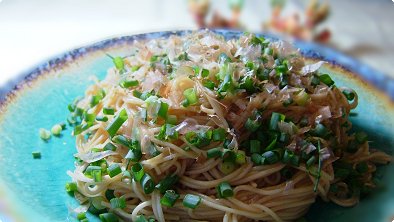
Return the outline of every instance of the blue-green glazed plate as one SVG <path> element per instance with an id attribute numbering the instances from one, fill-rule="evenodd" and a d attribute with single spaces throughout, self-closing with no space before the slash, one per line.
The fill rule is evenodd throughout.
<path id="1" fill-rule="evenodd" d="M 67 129 L 60 138 L 52 138 L 46 143 L 38 137 L 38 128 L 49 128 L 54 124 L 67 118 L 67 104 L 74 98 L 84 93 L 86 87 L 91 83 L 88 76 L 95 75 L 102 79 L 113 62 L 104 54 L 126 55 L 134 40 L 143 40 L 162 37 L 166 38 L 172 34 L 183 35 L 189 31 L 151 33 L 110 39 L 95 44 L 70 51 L 32 69 L 0 90 L 0 222 L 19 221 L 43 222 L 50 221 L 77 221 L 69 213 L 69 209 L 77 206 L 77 202 L 64 191 L 64 184 L 71 179 L 66 174 L 66 170 L 73 170 L 75 142 L 71 136 L 71 130 Z M 349 86 L 359 93 L 359 105 L 356 110 L 358 116 L 353 119 L 355 127 L 369 133 L 372 147 L 393 153 L 394 145 L 394 80 L 379 72 L 357 61 L 331 49 L 315 44 L 295 41 L 294 43 L 306 57 L 312 60 L 325 60 L 331 62 L 323 67 L 324 72 L 331 73 L 337 86 Z M 385 222 L 394 220 L 394 168 L 392 164 L 378 168 L 378 175 L 384 188 L 363 200 L 356 207 L 344 208 L 318 200 L 311 208 L 306 217 L 308 221 L 332 221 Z M 228 39 L 239 37 L 243 32 L 224 30 L 213 30 Z M 32 151 L 41 151 L 42 159 L 32 159 Z M 90 221 L 99 221 L 95 216 L 88 215 Z"/>

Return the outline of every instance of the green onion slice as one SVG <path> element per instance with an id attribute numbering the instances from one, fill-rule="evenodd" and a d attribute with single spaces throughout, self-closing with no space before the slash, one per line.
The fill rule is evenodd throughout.
<path id="1" fill-rule="evenodd" d="M 106 130 L 112 138 L 115 134 L 116 134 L 119 129 L 127 119 L 128 117 L 127 113 L 125 109 L 124 109 L 119 112 L 119 113 L 114 119 L 106 128 Z"/>
<path id="2" fill-rule="evenodd" d="M 227 182 L 224 182 L 220 183 L 217 187 L 217 189 L 219 197 L 224 198 L 232 197 L 234 194 L 233 189 L 232 189 L 230 184 Z"/>
<path id="3" fill-rule="evenodd" d="M 193 209 L 194 209 L 199 205 L 201 201 L 201 197 L 196 195 L 190 194 L 186 194 L 183 200 L 183 205 L 188 208 Z"/>
<path id="4" fill-rule="evenodd" d="M 175 202 L 179 199 L 180 195 L 178 194 L 173 190 L 167 190 L 162 198 L 161 197 L 160 203 L 165 206 L 170 207 L 174 206 Z"/>

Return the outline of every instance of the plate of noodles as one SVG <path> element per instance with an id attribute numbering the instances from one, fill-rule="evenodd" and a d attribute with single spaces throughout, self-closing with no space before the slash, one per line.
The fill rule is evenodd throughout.
<path id="1" fill-rule="evenodd" d="M 394 216 L 394 170 L 391 163 L 394 146 L 394 80 L 336 51 L 311 43 L 295 41 L 291 44 L 269 35 L 261 35 L 225 30 L 200 30 L 192 31 L 160 32 L 114 38 L 68 52 L 49 61 L 26 73 L 8 88 L 0 89 L 0 221 L 140 221 L 392 221 Z"/>

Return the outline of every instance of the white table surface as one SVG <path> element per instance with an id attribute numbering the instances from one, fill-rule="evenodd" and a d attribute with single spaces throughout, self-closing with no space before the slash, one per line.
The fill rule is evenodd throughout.
<path id="1" fill-rule="evenodd" d="M 0 0 L 0 86 L 5 84 L 20 73 L 51 57 L 74 48 L 115 36 L 147 32 L 180 29 L 195 29 L 196 27 L 188 11 L 187 0 L 36 0 L 32 1 L 20 0 Z M 367 64 L 394 77 L 394 39 L 392 35 L 394 31 L 394 3 L 389 0 L 331 0 L 332 13 L 329 19 L 324 25 L 330 28 L 333 33 L 332 46 L 361 60 Z M 259 31 L 261 22 L 269 16 L 269 0 L 245 0 L 244 9 L 241 16 L 241 22 L 251 31 Z M 225 15 L 230 15 L 227 0 L 214 0 L 212 4 L 212 9 L 219 9 Z M 304 0 L 293 1 L 288 0 L 287 12 L 300 6 Z"/>

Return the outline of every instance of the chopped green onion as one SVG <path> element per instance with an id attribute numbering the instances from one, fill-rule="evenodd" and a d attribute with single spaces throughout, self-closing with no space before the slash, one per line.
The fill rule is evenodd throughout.
<path id="1" fill-rule="evenodd" d="M 272 55 L 273 53 L 273 49 L 272 48 L 268 48 L 268 47 L 264 49 L 264 55 Z"/>
<path id="2" fill-rule="evenodd" d="M 263 158 L 260 154 L 256 153 L 253 153 L 251 156 L 251 161 L 256 165 L 262 165 Z"/>
<path id="3" fill-rule="evenodd" d="M 105 198 L 106 196 L 107 200 L 112 200 L 110 199 L 115 198 L 114 192 L 115 191 L 111 189 L 107 189 L 105 193 Z"/>
<path id="4" fill-rule="evenodd" d="M 220 167 L 220 171 L 225 174 L 227 175 L 228 174 L 232 173 L 235 169 L 236 166 L 234 162 L 230 162 L 226 161 L 227 162 L 223 162 Z"/>
<path id="5" fill-rule="evenodd" d="M 103 150 L 109 150 L 114 151 L 118 148 L 110 142 L 108 142 L 103 148 Z"/>
<path id="6" fill-rule="evenodd" d="M 223 149 L 222 156 L 222 160 L 225 162 L 230 162 L 234 163 L 236 158 L 236 155 L 234 151 L 230 149 Z"/>
<path id="7" fill-rule="evenodd" d="M 174 206 L 175 202 L 179 199 L 180 195 L 178 194 L 173 190 L 167 190 L 162 198 L 161 197 L 160 203 L 165 206 L 170 207 Z"/>
<path id="8" fill-rule="evenodd" d="M 346 96 L 344 97 L 348 98 L 346 99 L 350 101 L 354 100 L 355 96 L 355 93 L 353 91 L 346 89 L 341 92 Z"/>
<path id="9" fill-rule="evenodd" d="M 62 126 L 59 124 L 55 124 L 51 129 L 51 133 L 55 136 L 59 136 L 62 130 Z"/>
<path id="10" fill-rule="evenodd" d="M 302 90 L 294 97 L 294 101 L 297 102 L 295 103 L 301 106 L 305 106 L 308 102 L 310 98 L 309 94 L 306 92 L 304 91 L 306 90 Z"/>
<path id="11" fill-rule="evenodd" d="M 219 98 L 223 98 L 228 92 L 229 91 L 232 89 L 233 85 L 232 81 L 232 77 L 231 73 L 227 73 L 224 77 L 223 80 L 218 87 L 218 90 L 217 90 Z"/>
<path id="12" fill-rule="evenodd" d="M 259 118 L 257 118 L 254 120 L 250 118 L 248 118 L 245 123 L 245 129 L 246 129 L 251 132 L 255 132 L 261 125 L 260 121 L 259 123 Z"/>
<path id="13" fill-rule="evenodd" d="M 276 131 L 278 131 L 278 123 L 284 121 L 286 117 L 285 116 L 285 115 L 275 112 L 272 112 L 271 117 L 269 124 L 269 130 Z"/>
<path id="14" fill-rule="evenodd" d="M 279 161 L 279 157 L 278 156 L 275 152 L 271 151 L 268 151 L 262 154 L 262 164 L 274 164 L 278 162 Z"/>
<path id="15" fill-rule="evenodd" d="M 220 157 L 222 156 L 222 152 L 221 148 L 213 148 L 207 151 L 207 158 L 215 158 Z"/>
<path id="16" fill-rule="evenodd" d="M 178 131 L 175 130 L 175 126 L 174 126 L 170 124 L 166 124 L 162 125 L 161 129 L 158 135 L 156 135 L 156 139 L 157 138 L 161 140 L 177 140 L 179 136 L 179 135 Z"/>
<path id="17" fill-rule="evenodd" d="M 155 188 L 155 186 L 154 182 L 149 174 L 145 173 L 140 182 L 140 183 L 145 194 L 149 194 L 153 192 Z"/>
<path id="18" fill-rule="evenodd" d="M 114 142 L 117 144 L 118 144 L 122 145 L 126 147 L 130 147 L 132 142 L 131 141 L 131 140 L 122 135 L 117 135 L 113 137 L 112 140 Z"/>
<path id="19" fill-rule="evenodd" d="M 217 188 L 218 193 L 219 197 L 224 198 L 232 197 L 234 194 L 233 190 L 231 186 L 228 182 L 223 182 L 219 184 Z"/>
<path id="20" fill-rule="evenodd" d="M 311 156 L 307 161 L 306 164 L 307 168 L 308 168 L 315 164 L 316 160 L 316 157 L 315 156 Z"/>
<path id="21" fill-rule="evenodd" d="M 164 119 L 168 118 L 167 117 L 169 105 L 168 104 L 164 102 L 160 102 L 160 107 L 158 112 L 158 116 L 162 117 Z"/>
<path id="22" fill-rule="evenodd" d="M 203 86 L 209 89 L 214 90 L 215 86 L 216 86 L 214 82 L 208 79 L 204 79 L 202 82 Z"/>
<path id="23" fill-rule="evenodd" d="M 88 211 L 94 214 L 100 214 L 106 212 L 106 207 L 102 205 L 102 203 L 104 200 L 105 199 L 101 196 L 98 196 L 90 198 L 90 203 L 91 203 L 89 208 Z"/>
<path id="24" fill-rule="evenodd" d="M 280 132 L 279 141 L 283 143 L 287 143 L 288 142 L 290 138 L 289 134 L 282 132 L 281 134 Z"/>
<path id="25" fill-rule="evenodd" d="M 51 134 L 48 130 L 41 128 L 39 130 L 39 135 L 42 140 L 49 140 L 51 136 Z"/>
<path id="26" fill-rule="evenodd" d="M 122 57 L 114 57 L 113 60 L 113 62 L 115 66 L 118 70 L 123 70 L 124 68 L 124 62 Z"/>
<path id="27" fill-rule="evenodd" d="M 226 130 L 222 128 L 217 128 L 212 131 L 212 140 L 215 141 L 224 141 L 226 138 Z"/>
<path id="28" fill-rule="evenodd" d="M 58 124 L 61 126 L 62 130 L 65 130 L 66 128 L 66 124 L 63 122 Z"/>
<path id="29" fill-rule="evenodd" d="M 318 165 L 318 169 L 316 177 L 317 177 L 315 183 L 314 188 L 314 192 L 318 191 L 317 190 L 321 175 L 322 167 L 322 161 L 323 163 L 320 152 L 321 149 L 320 140 L 318 140 L 318 144 L 317 149 L 319 157 Z"/>
<path id="30" fill-rule="evenodd" d="M 262 149 L 261 151 L 261 144 L 259 140 L 250 140 L 250 153 L 261 153 Z"/>
<path id="31" fill-rule="evenodd" d="M 127 88 L 134 87 L 139 85 L 139 81 L 137 80 L 124 80 L 120 82 L 119 85 L 123 88 Z"/>
<path id="32" fill-rule="evenodd" d="M 112 138 L 115 134 L 116 134 L 119 129 L 127 119 L 128 117 L 127 113 L 125 109 L 122 109 L 118 115 L 114 117 L 114 119 L 106 128 L 106 130 Z"/>
<path id="33" fill-rule="evenodd" d="M 129 152 L 126 154 L 125 159 L 129 159 L 134 162 L 135 162 L 139 161 L 142 157 L 142 153 L 141 148 L 139 141 L 134 140 L 131 142 L 131 146 Z"/>
<path id="34" fill-rule="evenodd" d="M 166 123 L 174 125 L 178 124 L 177 123 L 177 116 L 175 115 L 167 115 Z"/>
<path id="35" fill-rule="evenodd" d="M 91 97 L 90 103 L 90 107 L 93 107 L 97 105 L 101 101 L 103 97 L 100 95 L 95 95 Z"/>
<path id="36" fill-rule="evenodd" d="M 140 182 L 145 173 L 143 167 L 141 163 L 137 163 L 133 165 L 131 169 L 132 170 L 135 181 L 139 182 L 139 180 Z"/>
<path id="37" fill-rule="evenodd" d="M 320 124 L 318 124 L 311 130 L 310 131 L 310 132 L 312 135 L 324 138 L 325 137 L 328 135 L 328 130 L 324 125 L 319 123 Z"/>
<path id="38" fill-rule="evenodd" d="M 146 100 L 153 95 L 151 92 L 145 92 L 141 94 L 140 99 L 144 100 L 145 101 Z"/>
<path id="39" fill-rule="evenodd" d="M 122 209 L 126 207 L 126 201 L 124 197 L 116 198 L 117 197 L 113 198 L 110 200 L 111 208 L 115 209 L 116 208 L 120 208 Z"/>
<path id="40" fill-rule="evenodd" d="M 254 84 L 254 82 L 251 76 L 246 76 L 242 78 L 240 83 L 239 86 L 240 89 L 245 89 L 247 93 L 252 94 L 256 92 L 256 88 Z"/>
<path id="41" fill-rule="evenodd" d="M 190 144 L 199 148 L 209 145 L 210 142 L 212 138 L 212 130 L 209 130 L 205 132 L 198 132 L 190 131 L 185 134 L 185 138 Z"/>
<path id="42" fill-rule="evenodd" d="M 325 84 L 330 87 L 331 86 L 335 84 L 335 83 L 328 74 L 324 74 L 319 76 L 319 80 Z"/>
<path id="43" fill-rule="evenodd" d="M 136 90 L 133 91 L 133 96 L 137 98 L 141 98 L 142 94 L 140 91 Z"/>
<path id="44" fill-rule="evenodd" d="M 122 171 L 119 164 L 115 163 L 111 165 L 110 165 L 107 170 L 108 171 L 108 175 L 112 178 L 121 173 Z"/>
<path id="45" fill-rule="evenodd" d="M 77 185 L 75 182 L 67 182 L 65 185 L 66 192 L 73 192 L 78 190 Z"/>
<path id="46" fill-rule="evenodd" d="M 81 212 L 77 214 L 77 218 L 79 221 L 83 221 L 81 220 L 86 219 L 86 213 L 85 212 Z"/>
<path id="47" fill-rule="evenodd" d="M 114 108 L 104 107 L 103 109 L 103 113 L 106 115 L 114 115 L 115 111 L 115 109 Z"/>
<path id="48" fill-rule="evenodd" d="M 283 155 L 282 162 L 288 164 L 286 163 L 290 163 L 291 159 L 294 155 L 294 152 L 286 149 Z"/>
<path id="49" fill-rule="evenodd" d="M 100 171 L 103 169 L 99 166 L 91 165 L 89 165 L 85 170 L 84 174 L 88 177 L 91 178 L 93 177 L 93 173 L 96 171 Z"/>
<path id="50" fill-rule="evenodd" d="M 208 72 L 210 71 L 206 69 L 202 69 L 201 73 L 201 77 L 204 77 L 202 78 L 208 77 L 210 72 Z"/>
<path id="51" fill-rule="evenodd" d="M 183 206 L 188 207 L 186 208 L 194 209 L 199 205 L 201 201 L 201 197 L 196 195 L 190 194 L 186 194 L 183 200 Z"/>
<path id="52" fill-rule="evenodd" d="M 88 123 L 94 123 L 96 116 L 94 113 L 84 113 L 83 115 L 83 119 Z"/>
<path id="53" fill-rule="evenodd" d="M 134 72 L 140 69 L 141 66 L 137 65 L 135 65 L 131 67 L 131 71 Z"/>
<path id="54" fill-rule="evenodd" d="M 179 179 L 180 178 L 176 175 L 169 175 L 166 177 L 157 184 L 156 187 L 160 192 L 161 193 L 163 194 L 175 184 Z"/>
<path id="55" fill-rule="evenodd" d="M 99 217 L 101 221 L 102 222 L 118 222 L 119 220 L 117 216 L 115 214 L 111 213 L 103 213 L 99 215 Z"/>
<path id="56" fill-rule="evenodd" d="M 364 132 L 358 132 L 355 134 L 355 138 L 357 142 L 357 143 L 362 144 L 366 142 L 367 142 L 368 138 L 368 135 Z"/>
<path id="57" fill-rule="evenodd" d="M 37 151 L 33 151 L 35 152 L 32 152 L 32 155 L 34 159 L 41 159 L 41 152 Z"/>
<path id="58" fill-rule="evenodd" d="M 138 215 L 135 222 L 151 222 L 147 220 L 144 215 Z"/>
<path id="59" fill-rule="evenodd" d="M 183 94 L 185 97 L 188 105 L 194 105 L 198 103 L 198 97 L 196 92 L 194 88 L 188 88 L 190 89 L 186 89 L 183 93 Z"/>
<path id="60" fill-rule="evenodd" d="M 94 170 L 91 171 L 91 175 L 93 178 L 95 182 L 101 182 L 102 180 L 102 172 L 101 167 L 100 169 Z"/>
<path id="61" fill-rule="evenodd" d="M 180 54 L 177 58 L 179 60 L 185 60 L 185 61 L 189 60 L 188 57 L 188 56 L 187 52 L 184 52 Z"/>
<path id="62" fill-rule="evenodd" d="M 108 117 L 104 116 L 96 116 L 96 120 L 102 122 L 107 122 L 108 121 Z"/>
<path id="63" fill-rule="evenodd" d="M 244 164 L 246 163 L 246 159 L 245 152 L 241 150 L 238 150 L 237 154 L 236 152 L 236 157 L 235 162 L 240 165 Z"/>
<path id="64" fill-rule="evenodd" d="M 270 74 L 272 70 L 270 69 L 268 69 L 261 67 L 258 69 L 257 70 L 256 75 L 259 80 L 261 81 L 268 80 L 269 78 L 269 74 Z"/>

